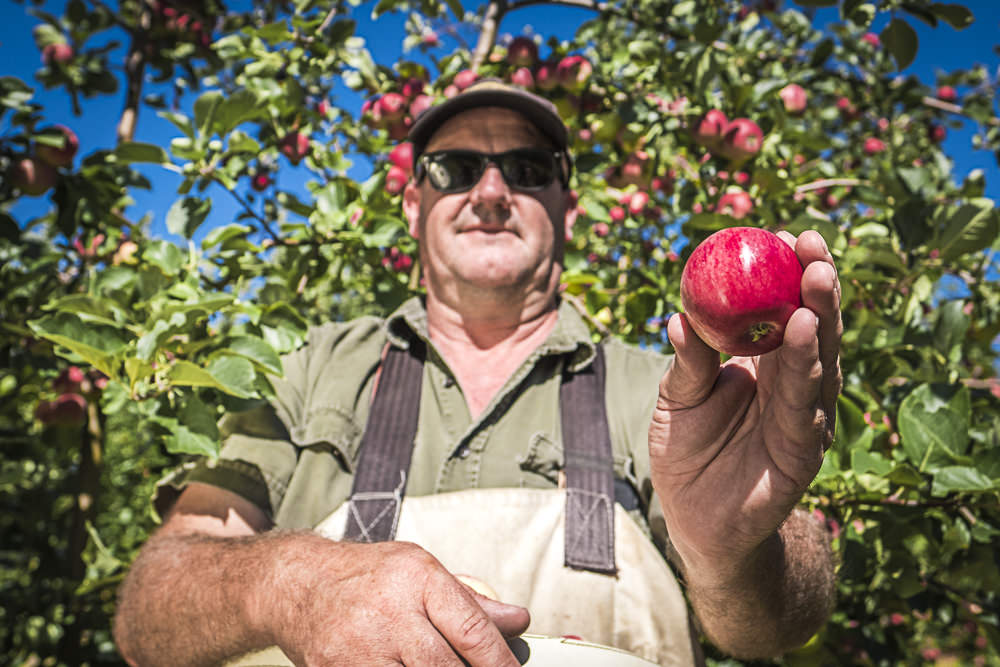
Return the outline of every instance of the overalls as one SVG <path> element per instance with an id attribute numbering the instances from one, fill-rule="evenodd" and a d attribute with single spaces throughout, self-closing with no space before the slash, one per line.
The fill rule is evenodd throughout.
<path id="1" fill-rule="evenodd" d="M 335 540 L 373 542 L 393 539 L 416 543 L 430 552 L 452 573 L 471 575 L 495 588 L 501 601 L 526 607 L 532 618 L 527 633 L 550 636 L 574 635 L 595 643 L 616 647 L 661 665 L 684 666 L 704 664 L 690 627 L 686 603 L 677 582 L 662 555 L 615 498 L 616 491 L 604 395 L 604 354 L 599 345 L 592 365 L 575 373 L 567 371 L 559 393 L 565 462 L 565 489 L 478 488 L 418 497 L 403 496 L 417 427 L 423 361 L 415 345 L 406 350 L 389 346 L 364 434 L 351 497 L 314 528 L 318 533 Z M 278 650 L 270 649 L 229 664 L 243 666 L 290 664 Z"/>

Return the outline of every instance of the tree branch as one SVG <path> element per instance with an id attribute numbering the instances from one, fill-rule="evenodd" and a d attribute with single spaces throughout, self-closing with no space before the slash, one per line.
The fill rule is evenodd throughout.
<path id="1" fill-rule="evenodd" d="M 923 104 L 927 106 L 951 113 L 968 117 L 974 120 L 978 120 L 974 118 L 959 105 L 943 101 L 934 97 L 926 96 L 922 98 Z M 984 123 L 994 126 L 1000 126 L 1000 118 L 995 117 L 991 117 Z"/>
<path id="2" fill-rule="evenodd" d="M 478 69 L 485 61 L 496 42 L 500 23 L 508 8 L 506 0 L 491 0 L 487 5 L 478 41 L 472 56 L 471 66 L 473 70 Z"/>

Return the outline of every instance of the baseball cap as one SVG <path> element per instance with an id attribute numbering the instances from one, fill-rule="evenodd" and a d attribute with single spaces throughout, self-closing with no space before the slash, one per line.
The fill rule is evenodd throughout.
<path id="1" fill-rule="evenodd" d="M 419 157 L 433 134 L 447 120 L 459 113 L 474 108 L 488 106 L 504 107 L 517 111 L 526 117 L 553 142 L 558 151 L 567 152 L 568 142 L 568 131 L 553 103 L 539 96 L 495 78 L 485 78 L 477 81 L 456 95 L 423 111 L 415 120 L 408 134 L 408 140 L 414 145 L 414 158 Z"/>

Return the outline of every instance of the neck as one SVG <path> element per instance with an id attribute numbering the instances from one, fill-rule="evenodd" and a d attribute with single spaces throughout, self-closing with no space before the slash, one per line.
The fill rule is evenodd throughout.
<path id="1" fill-rule="evenodd" d="M 472 417 L 477 417 L 516 370 L 545 340 L 554 327 L 558 318 L 557 301 L 553 294 L 546 299 L 527 303 L 523 302 L 485 303 L 477 300 L 475 307 L 460 309 L 433 298 L 429 292 L 427 301 L 428 325 L 431 340 L 454 374 L 463 392 Z"/>

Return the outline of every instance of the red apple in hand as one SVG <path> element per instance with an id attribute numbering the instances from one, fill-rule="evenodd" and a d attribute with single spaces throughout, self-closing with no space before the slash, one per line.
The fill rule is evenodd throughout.
<path id="1" fill-rule="evenodd" d="M 801 304 L 800 288 L 803 270 L 795 253 L 790 246 L 773 233 L 759 228 L 735 227 L 721 230 L 711 235 L 694 250 L 683 269 L 680 288 L 682 304 L 688 321 L 698 336 L 712 348 L 732 356 L 755 356 L 774 350 L 781 344 L 786 324 L 792 314 Z"/>

